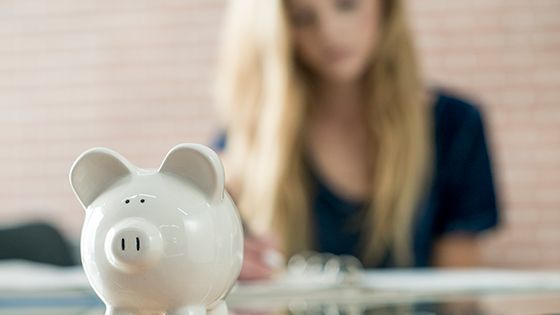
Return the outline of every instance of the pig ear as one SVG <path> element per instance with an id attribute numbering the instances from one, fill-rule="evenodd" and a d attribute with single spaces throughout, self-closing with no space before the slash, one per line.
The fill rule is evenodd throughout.
<path id="1" fill-rule="evenodd" d="M 70 183 L 76 195 L 85 209 L 103 192 L 120 179 L 132 174 L 131 167 L 127 161 L 117 153 L 111 150 L 104 148 L 93 148 L 83 153 L 74 163 L 70 172 Z"/>
<path id="2" fill-rule="evenodd" d="M 199 144 L 180 144 L 171 149 L 160 166 L 159 172 L 170 174 L 183 180 L 185 180 L 199 188 L 212 204 L 223 200 L 224 190 L 224 172 L 222 164 L 219 157 L 214 151 L 207 147 Z"/>

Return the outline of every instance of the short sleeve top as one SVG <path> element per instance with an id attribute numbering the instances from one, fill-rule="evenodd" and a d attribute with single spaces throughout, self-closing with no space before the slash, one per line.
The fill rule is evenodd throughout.
<path id="1" fill-rule="evenodd" d="M 483 116 L 476 106 L 469 102 L 440 91 L 437 95 L 433 108 L 434 136 L 434 164 L 431 185 L 417 207 L 412 233 L 413 255 L 413 266 L 424 267 L 430 266 L 434 241 L 446 234 L 455 233 L 476 234 L 492 228 L 498 224 L 499 214 L 490 156 L 487 144 Z M 316 251 L 333 253 L 337 255 L 348 254 L 359 257 L 358 248 L 361 234 L 360 229 L 352 229 L 347 227 L 354 225 L 356 216 L 366 205 L 362 202 L 344 199 L 332 189 L 310 165 L 309 172 L 313 186 L 312 208 L 314 245 Z M 226 146 L 226 137 L 223 133 L 214 143 L 214 147 L 219 150 Z M 389 255 L 381 265 L 367 267 L 395 267 Z"/>

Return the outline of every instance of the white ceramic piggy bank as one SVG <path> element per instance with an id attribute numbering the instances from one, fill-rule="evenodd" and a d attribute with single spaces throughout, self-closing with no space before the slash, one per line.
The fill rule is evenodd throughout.
<path id="1" fill-rule="evenodd" d="M 205 314 L 228 315 L 224 300 L 239 274 L 243 257 L 243 235 L 240 219 L 234 204 L 224 188 L 224 171 L 218 156 L 209 148 L 196 144 L 181 144 L 170 150 L 158 170 L 146 170 L 137 168 L 117 153 L 105 148 L 94 148 L 84 153 L 76 160 L 70 172 L 70 181 L 76 195 L 86 210 L 86 218 L 82 229 L 81 246 L 81 256 L 84 269 L 90 283 L 107 307 L 106 314 Z"/>

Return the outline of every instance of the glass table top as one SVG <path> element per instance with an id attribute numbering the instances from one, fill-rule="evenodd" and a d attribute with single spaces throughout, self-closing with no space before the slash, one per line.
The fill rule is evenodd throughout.
<path id="1" fill-rule="evenodd" d="M 262 283 L 238 284 L 226 299 L 231 315 L 266 315 L 270 314 L 307 315 L 417 314 L 421 315 L 438 314 L 560 314 L 560 272 L 554 271 L 547 272 L 490 270 L 473 270 L 437 271 L 432 270 L 386 271 L 363 272 L 350 282 L 341 282 L 336 279 L 301 277 L 288 278 Z M 0 266 L 0 315 L 12 314 L 21 315 L 40 314 L 44 315 L 57 314 L 62 315 L 71 314 L 102 315 L 106 308 L 89 286 L 81 268 L 67 269 L 55 269 L 17 263 Z"/>
<path id="2" fill-rule="evenodd" d="M 235 295 L 228 299 L 228 307 L 232 315 L 264 315 L 271 314 L 303 315 L 307 314 L 320 315 L 400 314 L 417 314 L 421 315 L 440 314 L 560 314 L 560 291 L 551 290 L 536 292 L 496 292 L 428 294 L 373 292 L 356 296 L 347 296 L 331 302 L 322 300 L 308 300 L 304 297 L 296 299 L 276 299 L 272 297 L 236 300 Z M 9 294 L 5 292 L 0 295 L 0 315 L 9 314 L 58 314 L 62 315 L 69 314 L 103 315 L 105 308 L 101 301 L 91 292 L 75 292 L 63 294 L 56 292 L 49 294 L 44 293 L 33 295 Z"/>

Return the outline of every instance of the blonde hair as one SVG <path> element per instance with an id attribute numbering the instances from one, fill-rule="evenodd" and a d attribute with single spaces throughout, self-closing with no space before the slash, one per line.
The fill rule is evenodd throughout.
<path id="1" fill-rule="evenodd" d="M 297 63 L 291 43 L 287 13 L 283 0 L 232 0 L 230 5 L 217 81 L 217 96 L 227 131 L 227 171 L 229 185 L 237 188 L 234 194 L 245 222 L 254 233 L 264 233 L 272 231 L 279 236 L 287 256 L 312 247 L 311 188 L 304 163 L 303 136 L 310 106 L 309 78 Z M 363 215 L 361 257 L 367 264 L 378 264 L 390 251 L 397 265 L 408 265 L 412 263 L 411 234 L 416 206 L 422 195 L 431 160 L 430 121 L 423 90 L 417 69 L 412 42 L 407 25 L 402 0 L 384 0 L 381 33 L 370 68 L 366 74 L 368 125 L 371 143 L 372 179 L 371 203 Z"/>

